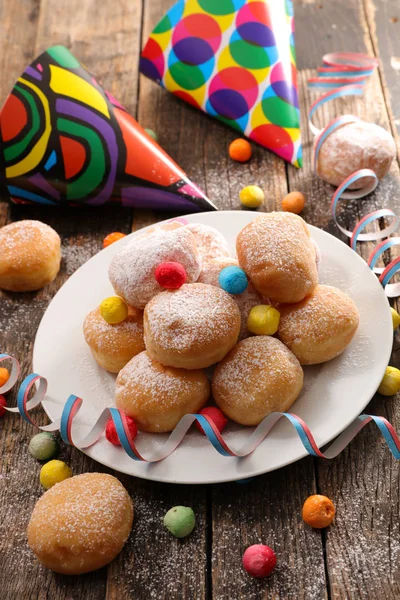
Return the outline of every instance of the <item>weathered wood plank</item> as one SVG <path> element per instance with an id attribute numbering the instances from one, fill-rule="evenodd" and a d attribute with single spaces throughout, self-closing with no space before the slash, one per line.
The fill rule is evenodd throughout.
<path id="1" fill-rule="evenodd" d="M 336 524 L 324 533 L 328 580 L 331 597 L 336 599 L 361 598 L 395 598 L 398 594 L 398 545 L 392 541 L 398 537 L 397 511 L 399 466 L 381 441 L 377 433 L 371 429 L 361 433 L 345 452 L 333 461 L 317 463 L 318 491 L 329 496 L 335 503 L 337 510 Z M 305 167 L 301 172 L 289 167 L 289 182 L 291 189 L 301 189 L 307 193 L 307 206 L 304 216 L 310 222 L 338 235 L 330 215 L 331 187 L 318 180 L 311 172 L 312 137 L 308 129 L 306 111 L 311 102 L 311 95 L 306 88 L 306 82 L 325 52 L 343 50 L 373 53 L 375 48 L 371 42 L 371 21 L 368 29 L 362 2 L 351 0 L 334 2 L 296 2 L 297 46 L 300 70 L 300 91 L 303 107 L 303 131 Z M 321 126 L 338 115 L 347 113 L 356 114 L 368 121 L 377 123 L 390 131 L 391 125 L 379 73 L 374 73 L 362 98 L 333 102 L 320 109 L 315 122 Z M 347 203 L 341 214 L 345 225 L 352 228 L 361 216 L 381 206 L 389 206 L 399 213 L 400 185 L 399 165 L 395 161 L 388 176 L 380 183 L 376 193 L 361 201 Z M 384 415 L 398 428 L 400 415 L 395 399 L 384 402 L 378 396 L 364 411 Z M 363 243 L 359 250 L 364 258 L 368 256 L 373 245 Z"/>

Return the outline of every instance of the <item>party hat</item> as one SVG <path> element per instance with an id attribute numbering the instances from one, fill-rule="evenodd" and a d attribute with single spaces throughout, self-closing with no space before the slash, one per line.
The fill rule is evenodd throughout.
<path id="1" fill-rule="evenodd" d="M 167 13 L 154 29 L 143 50 L 140 65 L 141 72 L 159 83 L 172 93 L 228 125 L 297 166 L 301 166 L 301 149 L 294 40 L 293 36 L 294 26 L 292 1 L 288 0 L 179 0 Z"/>
<path id="2" fill-rule="evenodd" d="M 1 144 L 0 153 L 2 176 L 12 200 L 17 203 L 35 202 L 43 204 L 98 205 L 114 202 L 126 206 L 191 212 L 217 209 L 182 170 L 143 129 L 115 98 L 101 87 L 96 80 L 64 46 L 55 46 L 45 52 L 29 66 L 18 80 L 4 105 L 0 115 Z"/>

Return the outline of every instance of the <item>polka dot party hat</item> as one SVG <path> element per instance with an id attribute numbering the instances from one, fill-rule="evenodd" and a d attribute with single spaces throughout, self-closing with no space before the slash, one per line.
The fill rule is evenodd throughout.
<path id="1" fill-rule="evenodd" d="M 296 71 L 296 61 L 293 32 L 294 26 L 292 1 L 288 0 L 179 0 L 167 13 L 154 29 L 143 50 L 139 67 L 143 74 L 156 81 L 175 95 L 223 122 L 298 167 L 302 166 Z"/>

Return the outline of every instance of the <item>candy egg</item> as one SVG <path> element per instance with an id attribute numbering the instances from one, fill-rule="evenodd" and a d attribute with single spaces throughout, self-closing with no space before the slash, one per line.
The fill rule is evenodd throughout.
<path id="1" fill-rule="evenodd" d="M 397 394 L 400 390 L 400 370 L 391 366 L 386 367 L 386 371 L 381 383 L 378 389 L 378 393 L 385 396 L 391 396 Z"/>
<path id="2" fill-rule="evenodd" d="M 220 433 L 223 431 L 228 421 L 224 414 L 218 407 L 209 406 L 200 410 L 198 414 L 206 416 L 210 418 Z M 205 436 L 202 426 L 196 421 L 196 428 Z"/>
<path id="3" fill-rule="evenodd" d="M 4 417 L 4 416 L 6 413 L 7 412 L 5 407 L 7 407 L 7 403 L 5 398 L 3 397 L 5 396 L 0 395 L 0 418 Z"/>
<path id="4" fill-rule="evenodd" d="M 107 424 L 105 432 L 106 439 L 112 444 L 117 446 L 121 446 L 113 420 L 110 418 Z M 125 414 L 125 417 L 131 437 L 134 439 L 137 435 L 137 427 L 135 422 L 133 418 Z"/>
<path id="5" fill-rule="evenodd" d="M 124 238 L 127 235 L 121 232 L 112 232 L 105 237 L 103 241 L 103 248 L 105 248 L 119 240 Z"/>
<path id="6" fill-rule="evenodd" d="M 295 191 L 291 192 L 284 197 L 282 201 L 282 207 L 283 211 L 290 212 L 296 214 L 300 214 L 304 208 L 305 204 L 305 197 L 301 192 Z"/>
<path id="7" fill-rule="evenodd" d="M 400 316 L 398 312 L 393 308 L 391 308 L 391 314 L 392 318 L 393 330 L 397 329 L 397 328 L 400 324 Z"/>
<path id="8" fill-rule="evenodd" d="M 30 453 L 35 459 L 40 460 L 49 460 L 59 453 L 59 446 L 56 440 L 53 435 L 48 432 L 41 432 L 33 437 L 30 442 L 28 448 Z"/>
<path id="9" fill-rule="evenodd" d="M 106 322 L 113 325 L 120 323 L 126 319 L 128 315 L 128 307 L 122 298 L 117 296 L 113 296 L 105 299 L 101 302 L 100 307 L 100 311 L 101 315 Z"/>
<path id="10" fill-rule="evenodd" d="M 312 495 L 305 500 L 302 510 L 302 517 L 305 523 L 314 528 L 323 528 L 329 526 L 333 521 L 335 514 L 335 508 L 331 500 L 325 496 L 316 494 L 318 495 Z"/>
<path id="11" fill-rule="evenodd" d="M 240 138 L 235 140 L 230 144 L 229 149 L 229 155 L 231 159 L 237 162 L 247 162 L 251 158 L 252 154 L 252 149 L 250 143 L 246 140 Z"/>
<path id="12" fill-rule="evenodd" d="M 269 305 L 259 305 L 252 308 L 250 311 L 247 322 L 247 326 L 248 330 L 257 335 L 274 335 L 279 328 L 280 318 L 280 314 L 278 310 Z"/>
<path id="13" fill-rule="evenodd" d="M 259 187 L 255 185 L 251 185 L 246 187 L 241 190 L 239 195 L 242 205 L 249 208 L 257 208 L 261 206 L 265 198 L 263 190 Z"/>
<path id="14" fill-rule="evenodd" d="M 0 387 L 4 386 L 7 382 L 10 376 L 8 369 L 2 367 L 1 369 L 0 367 Z"/>
<path id="15" fill-rule="evenodd" d="M 263 578 L 270 574 L 275 568 L 277 559 L 274 551 L 269 546 L 260 544 L 256 544 L 247 548 L 243 555 L 242 561 L 244 569 L 253 577 L 258 578 Z"/>
<path id="16" fill-rule="evenodd" d="M 157 142 L 158 141 L 158 137 L 156 132 L 153 130 L 149 128 L 145 128 L 145 132 L 153 139 Z"/>
<path id="17" fill-rule="evenodd" d="M 178 289 L 187 281 L 187 277 L 186 271 L 183 265 L 177 262 L 165 262 L 158 265 L 155 271 L 155 277 L 158 284 L 167 289 Z"/>
<path id="18" fill-rule="evenodd" d="M 391 134 L 378 125 L 359 120 L 358 121 L 346 124 L 332 132 L 324 141 L 319 152 L 317 162 L 317 174 L 325 181 L 335 186 L 339 186 L 349 175 L 358 170 L 366 168 L 371 169 L 376 173 L 378 179 L 382 179 L 387 173 L 396 154 L 396 146 Z M 359 189 L 368 183 L 368 178 L 362 178 L 350 185 L 348 189 Z"/>
<path id="19" fill-rule="evenodd" d="M 221 270 L 218 277 L 218 281 L 221 288 L 225 291 L 231 294 L 240 294 L 245 291 L 248 285 L 248 282 L 246 274 L 244 270 L 237 266 L 227 266 Z"/>
<path id="20" fill-rule="evenodd" d="M 180 506 L 175 506 L 167 512 L 164 518 L 164 524 L 171 534 L 178 538 L 182 538 L 188 536 L 193 530 L 195 526 L 195 515 L 193 511 L 190 507 Z"/>
<path id="21" fill-rule="evenodd" d="M 62 461 L 58 460 L 51 460 L 44 465 L 41 469 L 40 474 L 40 483 L 46 490 L 52 487 L 56 484 L 72 476 L 72 470 L 67 464 Z"/>

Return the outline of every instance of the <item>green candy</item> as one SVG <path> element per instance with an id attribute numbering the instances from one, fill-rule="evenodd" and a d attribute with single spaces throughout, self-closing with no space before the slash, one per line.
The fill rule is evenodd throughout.
<path id="1" fill-rule="evenodd" d="M 158 137 L 156 132 L 153 130 L 149 128 L 145 128 L 146 133 L 156 141 L 158 141 Z"/>
<path id="2" fill-rule="evenodd" d="M 171 534 L 178 538 L 183 538 L 189 535 L 193 530 L 195 526 L 195 514 L 191 508 L 183 506 L 177 506 L 170 509 L 166 514 L 164 518 L 164 524 Z"/>
<path id="3" fill-rule="evenodd" d="M 42 432 L 34 436 L 31 440 L 29 444 L 29 452 L 35 459 L 43 461 L 44 460 L 49 460 L 59 453 L 59 446 L 57 441 L 50 433 L 46 432 Z"/>

